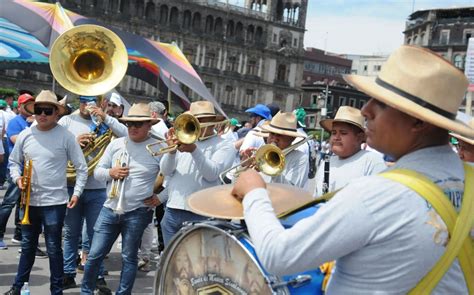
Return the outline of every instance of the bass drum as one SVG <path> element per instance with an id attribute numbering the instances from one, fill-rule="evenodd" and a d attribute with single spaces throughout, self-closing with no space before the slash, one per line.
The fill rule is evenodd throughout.
<path id="1" fill-rule="evenodd" d="M 207 221 L 187 224 L 174 238 L 163 254 L 160 263 L 155 279 L 154 294 L 274 294 L 322 294 L 321 287 L 324 276 L 319 269 L 287 276 L 279 277 L 269 274 L 262 268 L 251 243 L 245 227 L 238 224 L 221 221 Z M 285 227 L 290 227 L 297 221 L 293 218 L 282 222 Z M 308 214 L 299 215 L 297 219 Z"/>

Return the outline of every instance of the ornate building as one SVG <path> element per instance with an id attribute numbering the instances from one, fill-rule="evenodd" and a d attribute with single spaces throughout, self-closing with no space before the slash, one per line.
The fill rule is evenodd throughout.
<path id="1" fill-rule="evenodd" d="M 290 110 L 300 103 L 304 55 L 303 42 L 307 4 L 308 0 L 246 0 L 244 7 L 232 5 L 225 1 L 209 0 L 64 0 L 60 3 L 66 8 L 88 17 L 96 18 L 108 25 L 114 26 L 156 40 L 168 43 L 175 42 L 193 65 L 211 92 L 230 115 L 235 115 L 244 109 L 258 103 L 277 103 L 283 109 Z M 127 76 L 120 85 L 120 92 L 143 96 L 158 96 L 156 85 L 150 85 L 133 77 Z M 185 93 L 192 99 L 199 99 L 191 90 L 184 88 Z"/>

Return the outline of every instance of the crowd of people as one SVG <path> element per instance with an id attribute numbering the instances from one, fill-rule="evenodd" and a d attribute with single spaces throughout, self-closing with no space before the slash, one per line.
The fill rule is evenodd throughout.
<path id="1" fill-rule="evenodd" d="M 444 254 L 452 234 L 430 204 L 430 199 L 405 184 L 390 177 L 400 169 L 416 171 L 442 190 L 461 218 L 465 206 L 463 197 L 469 183 L 462 162 L 474 162 L 474 121 L 462 122 L 455 117 L 467 87 L 467 77 L 432 51 L 405 45 L 393 53 L 376 79 L 352 75 L 345 76 L 346 82 L 373 98 L 360 110 L 349 106 L 341 106 L 333 118 L 320 121 L 321 127 L 330 134 L 329 140 L 311 138 L 305 131 L 305 111 L 301 108 L 286 112 L 274 104 L 258 104 L 246 110 L 248 121 L 240 123 L 235 117 L 226 122 L 209 101 L 192 101 L 187 113 L 206 126 L 192 143 L 186 143 L 169 119 L 167 102 L 136 103 L 125 113 L 123 98 L 112 92 L 103 102 L 94 96 L 79 96 L 79 109 L 71 113 L 53 92 L 44 89 L 37 95 L 22 93 L 16 103 L 0 100 L 0 113 L 4 139 L 3 164 L 0 181 L 5 177 L 6 191 L 0 209 L 0 249 L 8 249 L 4 236 L 7 222 L 14 207 L 22 202 L 19 191 L 25 190 L 24 162 L 32 160 L 31 190 L 29 196 L 29 224 L 24 224 L 25 207 L 15 214 L 15 232 L 11 242 L 21 243 L 21 253 L 16 276 L 7 294 L 18 294 L 28 280 L 36 257 L 49 257 L 51 294 L 62 294 L 63 290 L 77 287 L 76 276 L 79 269 L 84 272 L 80 294 L 111 294 L 105 279 L 104 259 L 117 239 L 121 239 L 122 268 L 117 294 L 131 294 L 138 268 L 148 270 L 156 222 L 159 250 L 164 251 L 186 222 L 209 219 L 192 211 L 186 199 L 195 192 L 227 183 L 234 183 L 232 195 L 242 203 L 248 231 L 264 269 L 274 275 L 284 275 L 316 268 L 334 260 L 326 293 L 333 294 L 407 293 L 414 290 Z M 284 228 L 274 213 L 266 188 L 272 182 L 304 189 L 316 199 L 331 191 L 337 193 L 314 214 L 299 221 L 291 228 Z M 473 259 L 455 254 L 445 274 L 431 286 L 435 294 L 467 294 L 472 291 Z M 272 174 L 252 161 L 259 149 L 268 144 L 284 151 L 285 165 L 279 173 Z M 150 153 L 148 148 L 158 141 L 158 149 L 169 147 L 167 152 Z M 46 254 L 37 246 L 41 232 L 45 236 Z M 109 139 L 106 144 L 90 152 L 91 146 L 99 145 L 100 139 Z M 247 171 L 237 173 L 239 163 L 246 163 Z M 457 146 L 450 145 L 450 137 L 458 139 Z M 418 68 L 426 72 L 423 76 L 418 74 Z"/>

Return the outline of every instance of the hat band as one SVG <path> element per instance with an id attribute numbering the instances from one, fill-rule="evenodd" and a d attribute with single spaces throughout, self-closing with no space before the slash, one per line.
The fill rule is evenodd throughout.
<path id="1" fill-rule="evenodd" d="M 432 111 L 449 119 L 454 120 L 457 114 L 453 114 L 427 102 L 424 100 L 416 96 L 410 94 L 400 89 L 395 86 L 388 83 L 377 77 L 375 81 L 378 85 L 399 95 L 416 103 L 421 106 L 426 108 Z"/>
<path id="2" fill-rule="evenodd" d="M 288 131 L 296 132 L 296 129 L 290 128 L 286 128 L 278 126 L 272 125 L 274 124 L 270 124 L 268 125 L 274 128 L 283 130 Z"/>
<path id="3" fill-rule="evenodd" d="M 153 119 L 149 117 L 151 116 L 141 115 L 130 115 L 126 117 L 131 118 L 150 118 L 150 120 Z"/>
<path id="4" fill-rule="evenodd" d="M 209 115 L 216 116 L 216 114 L 214 113 L 196 113 L 198 114 L 193 114 L 194 116 Z"/>

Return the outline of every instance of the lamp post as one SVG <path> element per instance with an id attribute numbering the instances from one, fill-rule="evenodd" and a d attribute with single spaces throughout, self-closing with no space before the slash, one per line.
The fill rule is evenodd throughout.
<path id="1" fill-rule="evenodd" d="M 322 118 L 327 116 L 327 107 L 328 95 L 330 92 L 328 88 L 328 84 L 326 84 L 326 89 L 323 91 L 325 92 L 324 99 L 324 106 L 325 107 L 321 108 L 321 118 L 320 122 L 321 122 Z M 324 128 L 323 128 L 320 123 L 321 128 L 321 139 L 320 137 L 321 144 L 322 144 L 324 137 Z"/>

